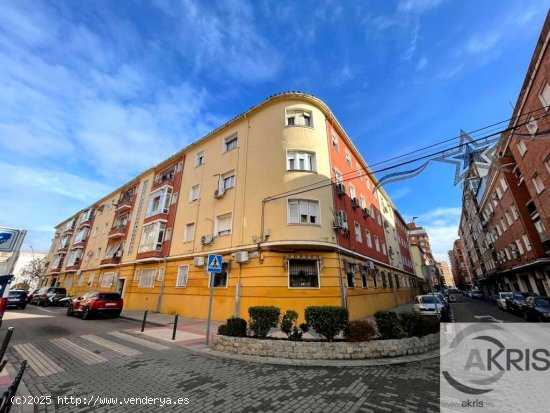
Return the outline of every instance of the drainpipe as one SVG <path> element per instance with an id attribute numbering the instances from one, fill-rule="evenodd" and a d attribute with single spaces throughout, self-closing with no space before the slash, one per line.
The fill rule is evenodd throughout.
<path id="1" fill-rule="evenodd" d="M 162 283 L 160 287 L 157 303 L 156 313 L 160 313 L 161 312 L 161 308 L 162 300 L 163 295 L 165 286 L 166 270 L 166 259 L 164 256 L 163 261 L 163 265 L 164 271 Z M 160 272 L 160 267 L 159 270 Z"/>
<path id="2" fill-rule="evenodd" d="M 241 275 L 242 265 L 243 264 L 239 263 L 239 273 L 236 287 L 235 300 L 235 305 L 234 316 L 237 318 L 241 317 L 240 316 L 240 306 L 241 286 Z"/>
<path id="3" fill-rule="evenodd" d="M 339 285 L 341 297 L 341 305 L 343 308 L 347 308 L 347 297 L 346 290 L 343 283 L 342 278 L 341 257 L 340 251 L 337 251 L 338 259 L 338 265 L 339 277 L 338 275 L 339 281 Z"/>

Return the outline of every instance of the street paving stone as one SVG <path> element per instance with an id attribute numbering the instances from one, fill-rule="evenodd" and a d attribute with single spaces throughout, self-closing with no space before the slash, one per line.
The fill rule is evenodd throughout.
<path id="1" fill-rule="evenodd" d="M 78 337 L 66 337 L 110 361 L 87 365 L 81 359 L 71 356 L 48 340 L 35 344 L 66 371 L 40 378 L 30 369 L 25 373 L 24 381 L 32 396 L 52 396 L 55 406 L 35 405 L 36 412 L 158 412 L 177 411 L 208 412 L 309 412 L 435 412 L 439 410 L 439 362 L 437 358 L 415 362 L 371 367 L 326 367 L 269 365 L 217 358 L 193 353 L 181 347 L 168 344 L 167 350 L 156 350 L 105 333 L 104 338 L 135 349 L 142 354 L 127 357 Z M 147 397 L 189 398 L 189 404 L 176 406 L 146 405 L 123 405 L 123 397 Z M 99 403 L 89 406 L 62 405 L 57 403 L 57 396 L 118 398 L 117 404 L 110 405 Z M 21 361 L 21 355 L 11 350 L 11 358 Z"/>

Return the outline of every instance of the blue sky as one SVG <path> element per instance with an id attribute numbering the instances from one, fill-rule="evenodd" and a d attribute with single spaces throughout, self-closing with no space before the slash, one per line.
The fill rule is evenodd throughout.
<path id="1" fill-rule="evenodd" d="M 455 135 L 509 118 L 547 12 L 550 1 L 455 1 L 447 0 L 254 2 L 242 1 L 117 1 L 97 0 L 93 2 L 4 0 L 0 6 L 0 210 L 0 225 L 29 229 L 23 250 L 47 251 L 56 224 L 216 127 L 276 92 L 297 90 L 316 95 L 328 104 L 368 162 L 375 163 Z M 436 255 L 442 260 L 456 235 L 460 208 L 460 187 L 453 187 L 454 166 L 442 163 L 433 165 L 413 180 L 387 185 L 386 190 L 407 220 L 418 215 L 417 223 L 428 228 Z"/>

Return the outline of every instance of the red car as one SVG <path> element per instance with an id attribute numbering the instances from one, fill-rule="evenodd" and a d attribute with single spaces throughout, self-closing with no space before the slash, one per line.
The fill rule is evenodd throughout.
<path id="1" fill-rule="evenodd" d="M 110 315 L 115 318 L 120 316 L 123 306 L 123 300 L 119 293 L 95 292 L 89 292 L 75 299 L 69 304 L 67 311 L 67 316 L 71 316 L 79 313 L 84 320 L 89 319 L 91 316 L 99 314 L 104 315 Z"/>

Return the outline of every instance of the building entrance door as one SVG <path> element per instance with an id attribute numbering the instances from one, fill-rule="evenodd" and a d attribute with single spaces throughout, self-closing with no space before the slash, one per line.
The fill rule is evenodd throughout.
<path id="1" fill-rule="evenodd" d="M 125 283 L 126 279 L 124 278 L 119 278 L 117 286 L 116 292 L 119 293 L 122 298 L 124 296 L 125 288 Z"/>

